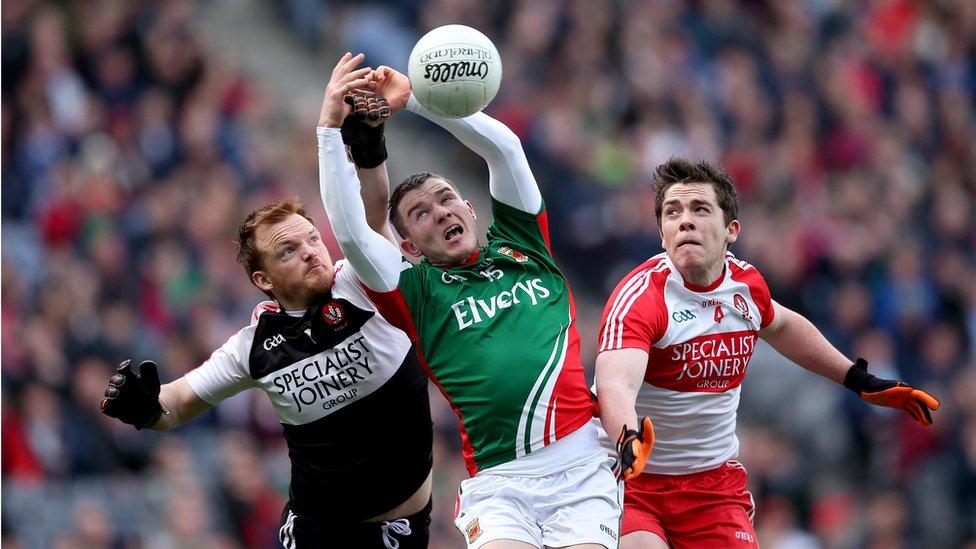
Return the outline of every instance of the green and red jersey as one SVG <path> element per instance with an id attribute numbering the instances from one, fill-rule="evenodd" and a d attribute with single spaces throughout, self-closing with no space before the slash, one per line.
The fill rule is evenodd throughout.
<path id="1" fill-rule="evenodd" d="M 469 264 L 450 268 L 435 267 L 426 261 L 414 265 L 404 262 L 397 289 L 386 293 L 369 293 L 386 318 L 406 332 L 415 341 L 428 374 L 451 404 L 460 421 L 464 457 L 470 474 L 523 457 L 577 430 L 592 417 L 591 398 L 583 375 L 573 299 L 566 280 L 551 256 L 546 210 L 534 215 L 492 200 L 494 220 L 488 232 L 488 244 L 480 248 Z"/>

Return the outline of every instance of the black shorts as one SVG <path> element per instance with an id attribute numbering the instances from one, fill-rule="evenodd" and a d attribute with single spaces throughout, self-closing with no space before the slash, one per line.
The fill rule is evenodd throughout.
<path id="1" fill-rule="evenodd" d="M 432 505 L 431 499 L 421 511 L 410 516 L 390 521 L 372 522 L 352 522 L 324 525 L 294 514 L 291 510 L 290 504 L 285 506 L 279 525 L 279 546 L 285 549 L 328 548 L 399 549 L 426 549 L 428 545 Z"/>

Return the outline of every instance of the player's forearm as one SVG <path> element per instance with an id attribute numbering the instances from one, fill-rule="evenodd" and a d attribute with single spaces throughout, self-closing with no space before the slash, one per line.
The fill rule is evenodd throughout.
<path id="1" fill-rule="evenodd" d="M 774 331 L 764 332 L 760 335 L 775 349 L 788 359 L 810 371 L 842 384 L 845 376 L 853 362 L 833 346 L 811 322 L 802 316 L 784 307 L 777 310 L 777 315 L 781 316 L 781 325 Z"/>
<path id="2" fill-rule="evenodd" d="M 364 168 L 356 167 L 356 173 L 361 184 L 361 196 L 365 209 L 368 224 L 371 229 L 394 243 L 393 236 L 389 226 L 388 205 L 390 193 L 389 179 L 385 161 L 374 168 Z"/>
<path id="3" fill-rule="evenodd" d="M 486 160 L 489 168 L 491 195 L 497 200 L 508 205 L 533 214 L 538 213 L 542 206 L 542 198 L 538 186 L 530 169 L 519 139 L 509 128 L 500 122 L 481 112 L 459 119 L 440 117 L 427 110 L 411 95 L 407 104 L 408 109 L 432 121 L 452 133 L 461 143 Z"/>
<path id="4" fill-rule="evenodd" d="M 339 128 L 318 127 L 317 132 L 318 140 L 320 192 L 334 232 L 342 250 L 364 284 L 372 290 L 384 292 L 394 289 L 398 284 L 401 257 L 396 247 L 369 226 L 355 168 L 347 159 Z"/>
<path id="5" fill-rule="evenodd" d="M 631 429 L 637 429 L 637 416 L 635 412 L 635 394 L 619 384 L 609 383 L 602 384 L 597 379 L 597 394 L 600 410 L 600 419 L 609 437 L 614 440 L 621 434 L 624 425 Z"/>
<path id="6" fill-rule="evenodd" d="M 175 381 L 161 386 L 159 399 L 164 411 L 158 422 L 148 428 L 157 431 L 163 431 L 175 428 L 192 420 L 211 406 L 195 395 L 183 377 Z"/>

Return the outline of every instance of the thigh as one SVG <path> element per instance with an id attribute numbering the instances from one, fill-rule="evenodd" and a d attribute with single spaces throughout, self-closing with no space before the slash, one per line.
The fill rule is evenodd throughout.
<path id="1" fill-rule="evenodd" d="M 668 549 L 668 545 L 659 535 L 646 531 L 634 531 L 621 537 L 619 549 Z"/>
<path id="2" fill-rule="evenodd" d="M 649 539 L 649 535 L 661 540 L 665 547 L 667 538 L 663 522 L 666 501 L 669 490 L 655 483 L 650 475 L 641 475 L 627 482 L 624 494 L 623 513 L 621 529 L 621 549 L 629 544 L 634 547 L 645 547 L 645 545 L 633 545 L 635 539 Z"/>
<path id="3" fill-rule="evenodd" d="M 463 480 L 460 486 L 458 497 L 458 513 L 453 522 L 462 535 L 469 549 L 478 549 L 491 542 L 514 541 L 522 542 L 534 547 L 542 547 L 542 542 L 538 527 L 528 518 L 532 516 L 531 502 L 527 497 L 527 490 L 523 487 L 524 479 L 516 477 L 506 477 L 494 475 L 482 475 Z M 488 547 L 503 547 L 504 545 L 493 544 Z"/>
<path id="4" fill-rule="evenodd" d="M 497 539 L 489 542 L 483 545 L 481 549 L 539 549 L 536 545 L 520 541 L 508 539 Z"/>
<path id="5" fill-rule="evenodd" d="M 535 509 L 540 524 L 543 543 L 546 547 L 557 548 L 587 545 L 612 549 L 618 546 L 623 484 L 618 483 L 611 469 L 612 459 L 602 458 L 538 479 L 539 484 L 533 491 L 537 497 Z"/>
<path id="6" fill-rule="evenodd" d="M 669 542 L 676 548 L 733 546 L 738 547 L 759 547 L 752 521 L 754 510 L 753 498 L 747 489 L 747 476 L 743 467 L 736 462 L 730 462 L 725 465 L 704 475 L 692 483 L 688 483 L 674 500 L 675 506 L 665 522 Z"/>

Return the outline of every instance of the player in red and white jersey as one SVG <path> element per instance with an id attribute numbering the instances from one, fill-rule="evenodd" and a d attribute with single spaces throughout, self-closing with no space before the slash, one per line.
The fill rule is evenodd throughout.
<path id="1" fill-rule="evenodd" d="M 672 159 L 655 169 L 656 214 L 665 251 L 641 264 L 620 282 L 605 307 L 599 338 L 599 352 L 596 363 L 596 385 L 602 423 L 610 436 L 620 433 L 618 455 L 626 485 L 620 548 L 757 546 L 752 520 L 754 509 L 744 468 L 735 460 L 739 444 L 734 432 L 741 385 L 759 337 L 799 366 L 845 385 L 870 403 L 902 409 L 924 425 L 931 425 L 930 411 L 940 406 L 935 398 L 902 382 L 880 379 L 866 372 L 867 361 L 846 359 L 807 319 L 774 301 L 758 269 L 727 252 L 739 235 L 738 196 L 730 176 L 710 163 Z M 648 433 L 637 432 L 638 416 L 648 417 L 640 423 Z M 651 439 L 654 453 L 643 463 Z"/>

